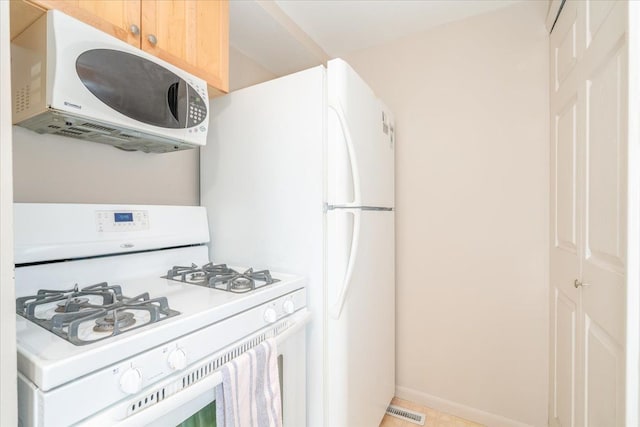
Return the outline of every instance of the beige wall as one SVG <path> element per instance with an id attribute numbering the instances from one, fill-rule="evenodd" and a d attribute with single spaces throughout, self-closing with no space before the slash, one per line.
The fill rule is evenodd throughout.
<path id="1" fill-rule="evenodd" d="M 230 88 L 232 91 L 273 79 L 279 77 L 263 67 L 233 47 L 230 47 L 229 51 L 230 65 Z"/>
<path id="2" fill-rule="evenodd" d="M 107 145 L 53 135 L 41 135 L 14 125 L 14 200 L 20 202 L 101 203 L 165 204 L 199 205 L 199 151 L 193 150 L 162 154 L 148 154 L 140 152 L 126 152 Z"/>
<path id="3" fill-rule="evenodd" d="M 14 200 L 18 202 L 101 203 L 159 204 L 180 205 L 199 205 L 199 149 L 163 154 L 147 154 L 140 152 L 124 152 L 107 145 L 93 143 L 52 135 L 40 135 L 22 128 L 14 127 Z M 230 52 L 230 88 L 234 90 L 253 84 L 271 79 L 274 75 L 231 47 Z"/>
<path id="4" fill-rule="evenodd" d="M 547 425 L 547 229 L 548 168 L 547 39 L 544 24 L 547 2 L 520 2 L 504 9 L 451 24 L 375 48 L 360 51 L 346 58 L 395 113 L 397 129 L 396 178 L 397 236 L 397 393 L 494 425 L 538 425 Z"/>

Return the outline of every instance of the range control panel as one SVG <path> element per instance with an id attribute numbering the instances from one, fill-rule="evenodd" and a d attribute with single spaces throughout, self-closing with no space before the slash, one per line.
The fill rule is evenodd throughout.
<path id="1" fill-rule="evenodd" d="M 98 232 L 127 232 L 147 230 L 149 229 L 149 218 L 148 211 L 144 210 L 139 210 L 135 211 L 96 211 L 96 224 Z"/>

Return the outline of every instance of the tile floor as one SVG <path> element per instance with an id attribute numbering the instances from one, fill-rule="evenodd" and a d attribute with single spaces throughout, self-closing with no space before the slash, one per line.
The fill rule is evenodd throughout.
<path id="1" fill-rule="evenodd" d="M 425 407 L 402 399 L 394 398 L 392 404 L 408 409 L 426 414 L 426 418 L 424 427 L 486 427 L 480 424 L 460 418 Z M 418 425 L 413 423 L 396 418 L 386 414 L 379 427 L 418 427 Z"/>

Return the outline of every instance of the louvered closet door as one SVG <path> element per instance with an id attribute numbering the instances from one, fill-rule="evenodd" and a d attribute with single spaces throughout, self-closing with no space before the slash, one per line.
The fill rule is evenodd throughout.
<path id="1" fill-rule="evenodd" d="M 626 199 L 627 119 L 626 100 L 627 86 L 626 2 L 587 0 L 583 1 L 567 1 L 550 39 L 551 88 L 550 93 L 551 129 L 551 246 L 550 273 L 551 295 L 550 424 L 556 426 L 624 426 L 624 385 Z"/>

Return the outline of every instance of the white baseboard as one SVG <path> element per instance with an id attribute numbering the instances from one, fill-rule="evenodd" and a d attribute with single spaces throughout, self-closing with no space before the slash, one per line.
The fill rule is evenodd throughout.
<path id="1" fill-rule="evenodd" d="M 533 427 L 527 424 L 494 414 L 475 408 L 451 401 L 403 386 L 396 386 L 396 397 L 416 403 L 438 411 L 446 413 L 462 418 L 479 423 L 484 424 L 489 427 Z"/>

